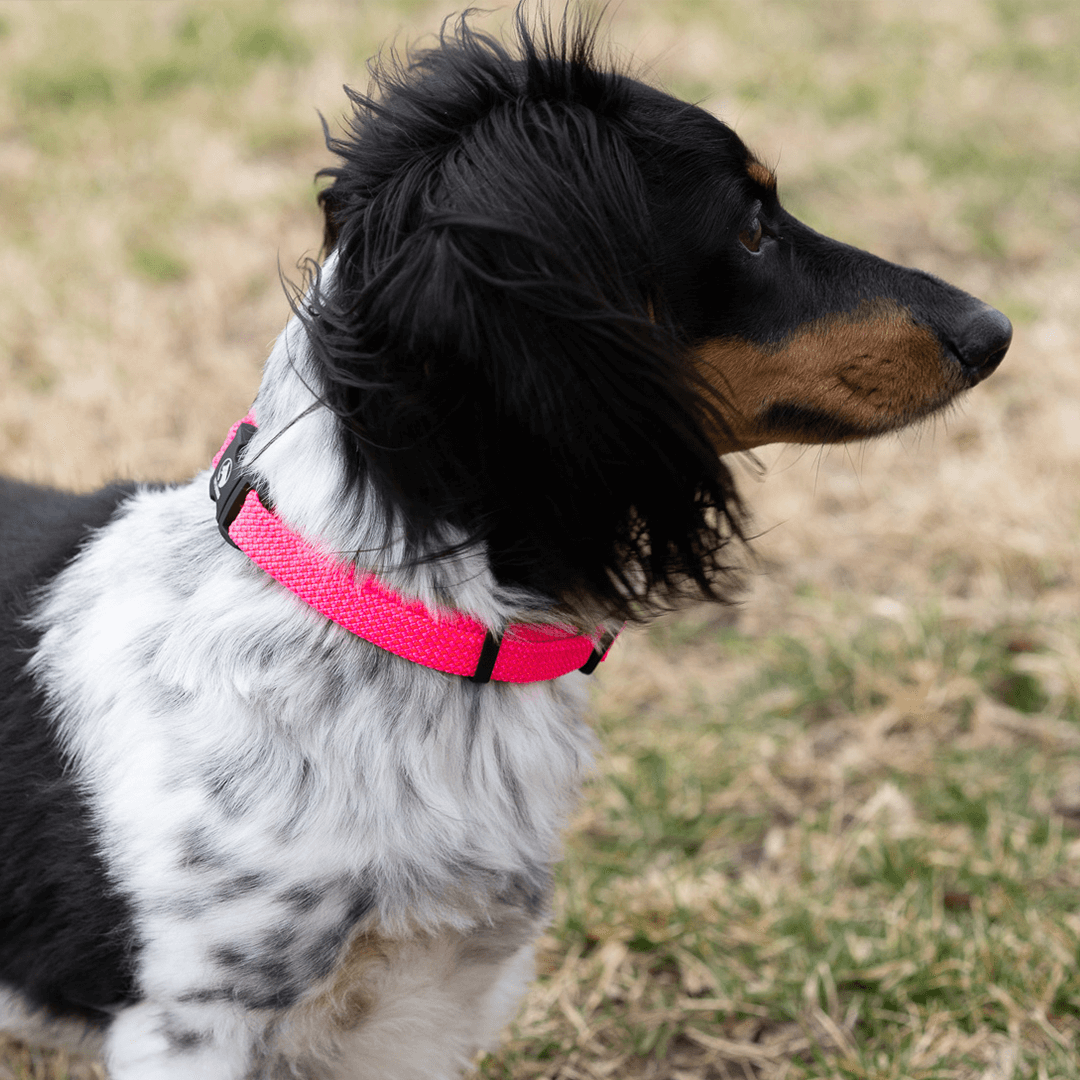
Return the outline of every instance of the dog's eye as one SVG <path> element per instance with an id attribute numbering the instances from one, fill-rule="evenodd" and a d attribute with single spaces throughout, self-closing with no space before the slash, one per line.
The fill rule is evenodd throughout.
<path id="1" fill-rule="evenodd" d="M 753 253 L 759 253 L 761 242 L 763 235 L 763 229 L 760 220 L 756 218 L 750 227 L 739 234 L 739 240 L 746 249 Z"/>

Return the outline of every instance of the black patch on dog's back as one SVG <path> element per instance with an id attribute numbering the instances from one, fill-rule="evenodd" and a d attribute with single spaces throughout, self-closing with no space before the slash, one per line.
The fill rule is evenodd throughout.
<path id="1" fill-rule="evenodd" d="M 134 938 L 130 908 L 109 879 L 97 849 L 87 806 L 54 739 L 42 691 L 24 670 L 39 635 L 23 623 L 36 593 L 74 557 L 91 529 L 105 525 L 134 487 L 119 484 L 88 495 L 74 495 L 0 478 L 0 851 L 0 981 L 18 987 L 33 1002 L 59 1014 L 101 1021 L 110 1007 L 136 999 L 133 977 Z"/>

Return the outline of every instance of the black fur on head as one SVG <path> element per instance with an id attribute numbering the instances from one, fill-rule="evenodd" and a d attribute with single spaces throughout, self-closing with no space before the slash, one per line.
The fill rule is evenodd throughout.
<path id="1" fill-rule="evenodd" d="M 310 336 L 322 398 L 338 414 L 351 474 L 402 520 L 418 552 L 432 550 L 448 524 L 485 543 L 498 581 L 532 588 L 563 610 L 638 619 L 690 594 L 722 600 L 727 572 L 721 552 L 740 531 L 740 509 L 729 474 L 707 434 L 722 423 L 709 387 L 697 375 L 665 294 L 664 267 L 678 263 L 655 224 L 672 213 L 652 181 L 681 119 L 691 128 L 694 110 L 597 61 L 597 22 L 577 13 L 533 26 L 518 6 L 515 53 L 471 26 L 467 15 L 444 27 L 437 47 L 372 64 L 373 92 L 346 91 L 355 108 L 346 137 L 327 141 L 342 163 L 321 173 L 334 181 L 319 195 L 326 217 L 327 249 L 338 252 L 337 268 L 325 290 L 316 281 L 300 309 Z"/>

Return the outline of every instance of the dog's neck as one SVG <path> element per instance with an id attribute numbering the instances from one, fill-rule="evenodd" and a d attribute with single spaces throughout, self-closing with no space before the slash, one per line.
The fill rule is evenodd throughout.
<path id="1" fill-rule="evenodd" d="M 316 378 L 302 321 L 294 316 L 278 339 L 268 359 L 253 410 L 259 426 L 244 454 L 245 467 L 258 487 L 271 497 L 276 513 L 297 534 L 326 551 L 336 552 L 376 575 L 393 590 L 435 608 L 451 608 L 465 612 L 492 627 L 516 621 L 565 621 L 566 615 L 545 611 L 545 604 L 527 592 L 504 588 L 495 580 L 482 545 L 475 545 L 453 555 L 432 559 L 405 542 L 404 526 L 380 501 L 349 481 L 337 425 L 341 422 L 317 397 Z M 459 539 L 448 529 L 441 539 L 440 549 Z"/>

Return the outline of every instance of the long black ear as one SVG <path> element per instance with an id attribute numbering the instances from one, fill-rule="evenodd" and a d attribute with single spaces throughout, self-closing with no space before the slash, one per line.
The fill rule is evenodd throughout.
<path id="1" fill-rule="evenodd" d="M 498 579 L 527 586 L 573 609 L 602 605 L 621 617 L 635 618 L 689 590 L 715 596 L 722 546 L 738 525 L 731 479 L 705 433 L 716 416 L 673 327 L 667 326 L 646 194 L 630 139 L 619 120 L 631 84 L 616 75 L 598 75 L 590 58 L 591 29 L 538 45 L 519 22 L 523 59 L 514 58 L 461 22 L 453 39 L 382 76 L 379 101 L 354 96 L 353 138 L 332 144 L 344 159 L 323 202 L 337 232 L 338 263 L 331 285 L 310 303 L 309 330 L 326 400 L 345 420 L 343 436 L 357 476 L 400 513 L 421 551 L 447 522 L 486 544 Z"/>

